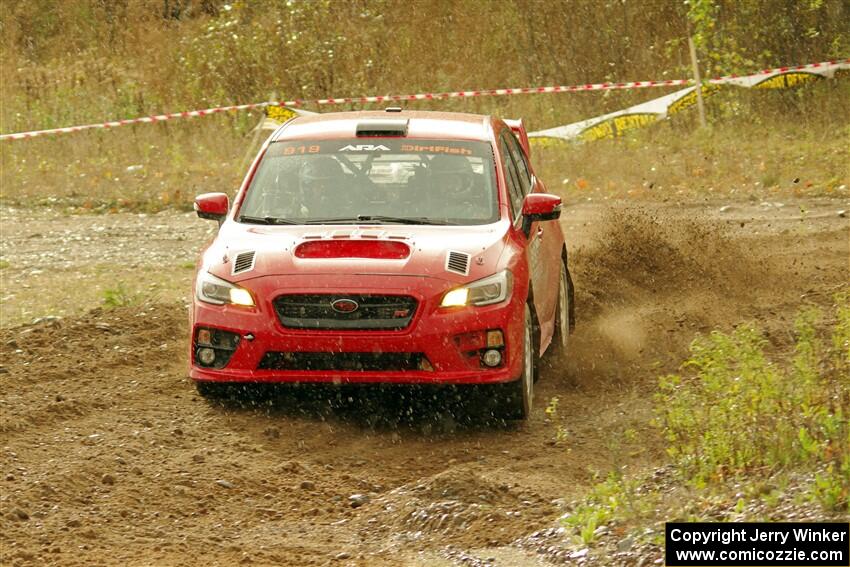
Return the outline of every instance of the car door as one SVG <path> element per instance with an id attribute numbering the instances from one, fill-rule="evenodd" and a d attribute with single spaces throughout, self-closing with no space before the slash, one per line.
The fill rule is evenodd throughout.
<path id="1" fill-rule="evenodd" d="M 553 319 L 557 303 L 558 278 L 560 274 L 558 270 L 560 253 L 557 223 L 548 221 L 535 223 L 531 229 L 531 241 L 534 245 L 537 263 L 535 267 L 535 301 L 538 305 L 538 316 L 545 338 L 551 331 L 548 326 L 554 325 Z M 523 195 L 540 190 L 532 175 L 532 171 L 526 155 L 513 133 L 506 134 L 506 141 L 516 168 Z"/>
<path id="2" fill-rule="evenodd" d="M 519 230 L 522 225 L 521 213 L 524 196 L 523 187 L 520 174 L 510 148 L 510 135 L 505 130 L 500 137 L 499 148 L 513 216 L 515 230 Z M 547 306 L 545 300 L 545 293 L 538 295 L 538 289 L 542 290 L 546 284 L 542 263 L 543 256 L 540 248 L 541 242 L 537 234 L 537 228 L 540 223 L 533 223 L 526 245 L 526 255 L 528 259 L 529 271 L 532 287 L 534 291 L 534 306 L 536 314 L 546 313 Z"/>

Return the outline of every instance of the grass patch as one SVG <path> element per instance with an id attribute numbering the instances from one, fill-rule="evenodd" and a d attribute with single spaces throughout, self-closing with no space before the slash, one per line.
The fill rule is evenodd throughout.
<path id="1" fill-rule="evenodd" d="M 610 521 L 619 517 L 627 517 L 634 521 L 649 516 L 656 505 L 657 495 L 650 497 L 641 493 L 640 484 L 637 480 L 626 479 L 618 472 L 614 472 L 593 487 L 586 499 L 577 505 L 571 513 L 565 516 L 562 521 L 565 527 L 570 528 L 583 544 L 591 544 Z"/>
<path id="2" fill-rule="evenodd" d="M 569 431 L 561 421 L 558 410 L 560 399 L 556 396 L 551 398 L 544 411 L 546 416 L 546 422 L 554 428 L 554 432 L 552 441 L 554 444 L 563 445 L 569 440 L 570 436 Z"/>
<path id="3" fill-rule="evenodd" d="M 586 544 L 595 540 L 601 526 L 612 522 L 637 528 L 656 525 L 656 538 L 663 521 L 782 520 L 769 514 L 782 503 L 816 506 L 825 517 L 840 516 L 850 509 L 850 332 L 850 293 L 837 294 L 832 312 L 826 314 L 810 306 L 798 313 L 793 329 L 795 340 L 792 353 L 772 353 L 765 338 L 753 324 L 740 325 L 731 334 L 717 331 L 695 340 L 681 373 L 662 377 L 656 394 L 656 430 L 664 437 L 670 461 L 664 478 L 626 479 L 617 471 L 598 484 L 561 520 L 575 538 Z"/>
<path id="4" fill-rule="evenodd" d="M 26 289 L 20 286 L 10 287 L 0 299 L 3 327 L 29 323 L 34 319 L 46 315 L 73 317 L 81 315 L 96 307 L 115 307 L 123 305 L 136 305 L 154 301 L 163 302 L 177 302 L 189 300 L 193 271 L 180 269 L 179 261 L 173 264 L 158 266 L 147 266 L 135 268 L 122 264 L 109 263 L 90 265 L 72 269 L 57 269 L 26 277 Z M 68 289 L 74 289 L 74 301 L 68 302 Z M 64 283 L 61 287 L 55 284 L 60 280 Z"/>
<path id="5" fill-rule="evenodd" d="M 115 132 L 81 132 L 77 134 L 30 140 L 23 144 L 10 144 L 0 156 L 0 177 L 3 187 L 0 203 L 13 206 L 48 207 L 74 213 L 106 213 L 122 211 L 144 213 L 154 213 L 168 208 L 190 212 L 195 194 L 212 191 L 235 193 L 245 170 L 244 157 L 252 142 L 234 116 L 222 115 L 171 125 L 147 125 L 125 136 Z"/>
<path id="6" fill-rule="evenodd" d="M 102 302 L 105 307 L 109 308 L 126 307 L 140 303 L 142 296 L 138 293 L 131 293 L 127 288 L 123 282 L 119 282 L 116 287 L 104 289 L 102 293 Z"/>
<path id="7" fill-rule="evenodd" d="M 802 310 L 795 321 L 795 348 L 790 366 L 777 363 L 765 352 L 766 340 L 753 325 L 742 325 L 730 334 L 716 332 L 695 342 L 691 349 L 692 356 L 683 366 L 691 375 L 672 375 L 662 378 L 658 395 L 659 419 L 668 442 L 668 452 L 683 477 L 699 488 L 731 476 L 751 475 L 793 467 L 813 468 L 826 465 L 812 494 L 826 508 L 847 508 L 850 503 L 850 426 L 847 421 L 850 404 L 850 302 L 847 295 L 841 295 L 835 311 L 835 319 L 826 341 L 818 335 L 816 324 L 823 315 L 813 307 Z"/>
<path id="8" fill-rule="evenodd" d="M 750 90 L 729 91 L 711 102 L 716 109 L 735 108 L 735 114 L 715 116 L 708 129 L 695 131 L 695 115 L 686 113 L 628 134 L 623 138 L 583 144 L 564 144 L 534 148 L 533 155 L 535 166 L 549 189 L 572 201 L 579 199 L 693 197 L 722 199 L 743 197 L 761 201 L 798 196 L 850 197 L 850 173 L 846 166 L 848 130 L 846 126 L 833 120 L 831 112 L 850 113 L 850 81 L 835 81 L 831 84 L 816 85 L 806 91 L 806 101 L 794 106 L 784 105 L 782 95 L 767 98 Z"/>

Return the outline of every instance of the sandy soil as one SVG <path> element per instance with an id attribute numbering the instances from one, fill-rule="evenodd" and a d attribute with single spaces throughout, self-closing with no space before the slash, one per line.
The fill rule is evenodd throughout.
<path id="1" fill-rule="evenodd" d="M 186 377 L 187 316 L 182 302 L 156 302 L 0 329 L 0 527 L 2 564 L 123 565 L 269 564 L 288 565 L 548 565 L 548 559 L 521 543 L 533 531 L 556 526 L 570 499 L 615 466 L 632 473 L 664 462 L 650 425 L 652 391 L 658 374 L 675 370 L 695 334 L 749 319 L 760 323 L 777 349 L 788 345 L 787 324 L 802 303 L 826 304 L 832 293 L 847 285 L 850 221 L 836 212 L 850 208 L 845 200 L 770 203 L 582 203 L 567 208 L 563 217 L 578 296 L 578 327 L 567 358 L 544 358 L 533 419 L 520 426 L 489 422 L 453 391 L 374 387 L 350 389 L 289 388 L 244 393 L 238 400 L 216 405 L 200 398 Z M 165 216 L 163 234 L 184 234 L 179 249 L 139 228 L 135 215 L 106 216 L 110 229 L 92 232 L 93 217 L 44 219 L 37 213 L 9 214 L 4 224 L 3 257 L 16 267 L 14 282 L 28 283 L 27 270 L 74 269 L 100 254 L 122 254 L 113 248 L 120 239 L 126 251 L 152 247 L 171 255 L 198 248 L 206 234 L 184 215 Z M 54 248 L 31 235 L 69 230 L 67 255 L 47 254 Z M 158 252 L 132 258 L 140 269 L 162 259 Z M 558 414 L 548 416 L 543 409 L 557 395 Z M 567 433 L 565 441 L 554 442 L 559 426 Z"/>

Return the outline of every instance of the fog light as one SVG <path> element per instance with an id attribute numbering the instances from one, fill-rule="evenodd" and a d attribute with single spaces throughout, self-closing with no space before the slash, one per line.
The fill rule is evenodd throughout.
<path id="1" fill-rule="evenodd" d="M 212 365 L 215 362 L 216 354 L 214 350 L 210 348 L 200 348 L 197 352 L 198 359 L 203 365 L 208 366 Z"/>
<path id="2" fill-rule="evenodd" d="M 501 362 L 502 358 L 500 351 L 494 349 L 490 349 L 485 351 L 482 357 L 482 360 L 485 365 L 490 367 L 494 367 L 498 366 Z"/>
<path id="3" fill-rule="evenodd" d="M 487 347 L 499 347 L 504 346 L 504 341 L 503 334 L 501 330 L 487 330 L 486 341 Z"/>
<path id="4" fill-rule="evenodd" d="M 202 328 L 197 331 L 197 343 L 207 345 L 212 345 L 212 340 L 211 331 L 208 329 Z"/>
<path id="5" fill-rule="evenodd" d="M 434 370 L 429 360 L 424 356 L 419 360 L 418 366 L 419 370 L 431 372 Z"/>

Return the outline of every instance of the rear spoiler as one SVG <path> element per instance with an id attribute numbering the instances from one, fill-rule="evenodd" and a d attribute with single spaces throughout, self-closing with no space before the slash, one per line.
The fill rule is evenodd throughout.
<path id="1" fill-rule="evenodd" d="M 530 157 L 530 147 L 528 135 L 524 125 L 522 119 L 518 119 L 514 120 L 510 119 L 504 119 L 505 124 L 510 128 L 517 138 L 527 157 Z"/>

